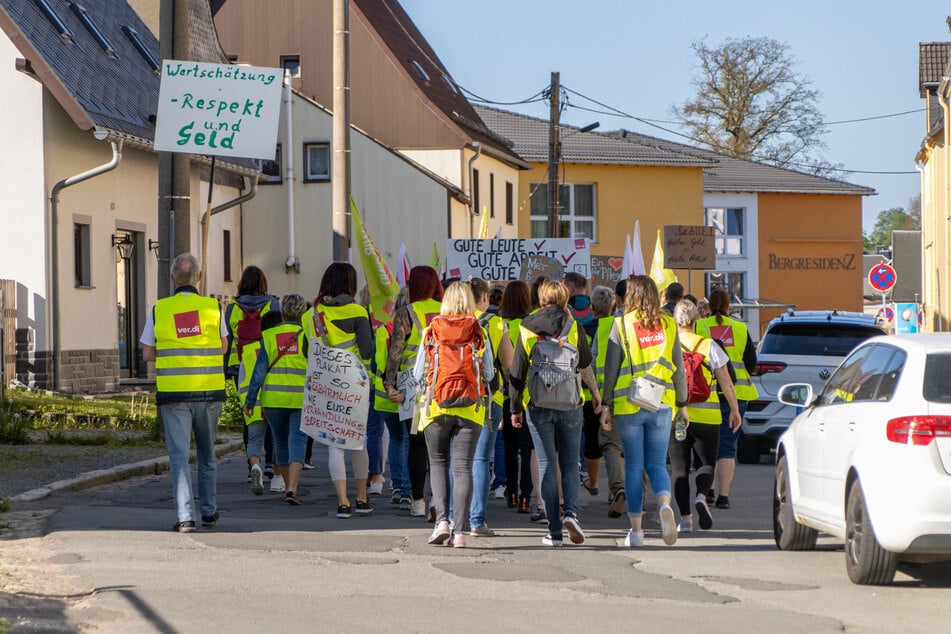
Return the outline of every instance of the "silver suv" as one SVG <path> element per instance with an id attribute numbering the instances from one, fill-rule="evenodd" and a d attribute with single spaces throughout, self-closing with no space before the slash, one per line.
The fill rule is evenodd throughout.
<path id="1" fill-rule="evenodd" d="M 737 460 L 742 463 L 753 464 L 758 463 L 762 454 L 773 450 L 778 439 L 798 413 L 798 408 L 780 403 L 777 399 L 780 388 L 787 383 L 810 383 L 817 394 L 839 364 L 858 344 L 871 337 L 887 333 L 874 316 L 855 312 L 825 311 L 790 311 L 772 320 L 758 345 L 756 369 L 750 374 L 759 394 L 758 399 L 750 402 L 742 426 L 738 443 Z"/>

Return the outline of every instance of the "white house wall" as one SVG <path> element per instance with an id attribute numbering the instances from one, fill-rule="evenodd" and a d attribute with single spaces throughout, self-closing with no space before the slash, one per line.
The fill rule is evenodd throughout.
<path id="1" fill-rule="evenodd" d="M 46 348 L 46 269 L 44 256 L 46 240 L 46 195 L 44 191 L 43 158 L 43 87 L 38 81 L 15 69 L 15 59 L 21 56 L 6 35 L 0 30 L 0 111 L 4 114 L 0 128 L 0 171 L 3 175 L 3 182 L 0 186 L 0 246 L 0 278 L 17 281 L 17 321 L 20 327 L 33 326 L 39 349 Z"/>
<path id="2" fill-rule="evenodd" d="M 745 210 L 744 244 L 746 252 L 744 256 L 729 256 L 717 255 L 716 260 L 716 270 L 726 272 L 741 272 L 746 274 L 746 298 L 761 298 L 759 279 L 759 245 L 758 222 L 758 196 L 754 193 L 744 193 L 726 194 L 704 193 L 704 208 L 741 208 Z M 759 333 L 759 310 L 751 310 L 744 313 L 744 322 L 748 325 L 751 335 L 758 339 Z M 771 297 L 767 295 L 767 299 L 783 301 L 782 297 Z"/>

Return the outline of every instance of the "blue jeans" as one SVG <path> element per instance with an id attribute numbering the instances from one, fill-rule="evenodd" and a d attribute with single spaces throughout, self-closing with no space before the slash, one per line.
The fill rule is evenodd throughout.
<path id="1" fill-rule="evenodd" d="M 720 437 L 716 459 L 735 459 L 737 454 L 737 446 L 740 430 L 732 431 L 729 424 L 730 406 L 725 398 L 720 398 L 721 423 L 720 428 Z M 741 420 L 744 416 L 748 405 L 748 401 L 738 400 L 738 407 Z"/>
<path id="2" fill-rule="evenodd" d="M 410 497 L 411 489 L 408 466 L 409 444 L 409 437 L 405 425 L 400 421 L 398 412 L 380 412 L 389 435 L 389 443 L 387 451 L 391 485 L 393 490 L 398 490 L 406 497 Z"/>
<path id="3" fill-rule="evenodd" d="M 300 428 L 301 409 L 297 408 L 264 408 L 263 413 L 273 433 L 274 446 L 275 466 L 285 467 L 292 462 L 304 462 L 308 437 Z"/>
<path id="4" fill-rule="evenodd" d="M 265 454 L 265 439 L 268 426 L 265 420 L 259 420 L 246 425 L 246 455 L 249 460 L 252 457 L 257 457 L 263 466 Z"/>
<path id="5" fill-rule="evenodd" d="M 366 447 L 369 459 L 369 476 L 380 475 L 383 473 L 383 435 L 384 423 L 382 417 L 382 413 L 371 407 L 369 411 L 366 433 Z"/>
<path id="6" fill-rule="evenodd" d="M 549 525 L 549 534 L 559 537 L 562 533 L 562 520 L 559 508 L 559 494 L 557 482 L 558 469 L 560 465 L 564 511 L 576 514 L 579 483 L 577 462 L 580 448 L 582 425 L 582 412 L 581 407 L 568 411 L 562 411 L 540 408 L 530 407 L 528 413 L 528 426 L 538 458 L 542 497 Z"/>
<path id="7" fill-rule="evenodd" d="M 633 414 L 623 414 L 613 417 L 619 435 L 624 455 L 625 481 L 626 498 L 629 517 L 640 518 L 643 512 L 643 496 L 642 473 L 646 471 L 656 496 L 670 496 L 671 482 L 666 467 L 667 448 L 671 432 L 672 410 L 668 408 L 662 408 L 654 414 L 643 409 Z"/>
<path id="8" fill-rule="evenodd" d="M 216 496 L 216 459 L 214 447 L 217 426 L 222 406 L 222 402 L 175 402 L 159 405 L 169 456 L 169 469 L 178 522 L 195 521 L 191 472 L 189 461 L 192 432 L 195 438 L 198 482 L 199 511 L 203 517 L 213 516 L 217 509 Z"/>
<path id="9" fill-rule="evenodd" d="M 478 527 L 485 524 L 485 507 L 487 503 L 490 490 L 489 464 L 496 451 L 496 440 L 500 423 L 502 419 L 502 406 L 492 403 L 489 424 L 482 426 L 472 465 L 472 496 L 469 513 L 469 517 L 472 528 Z"/>

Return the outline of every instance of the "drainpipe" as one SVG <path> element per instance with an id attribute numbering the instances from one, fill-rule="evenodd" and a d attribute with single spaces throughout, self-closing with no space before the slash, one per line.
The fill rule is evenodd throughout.
<path id="1" fill-rule="evenodd" d="M 922 252 L 922 268 L 920 273 L 922 282 L 922 293 L 920 310 L 924 310 L 927 305 L 928 295 L 925 291 L 927 287 L 930 287 L 927 276 L 929 255 Z M 914 166 L 920 177 L 920 188 L 923 195 L 925 191 L 926 182 L 923 164 L 922 151 L 915 159 Z M 926 320 L 922 321 L 922 328 L 925 328 Z M 924 203 L 921 212 L 925 216 Z M 923 244 L 923 252 L 929 247 Z"/>
<path id="2" fill-rule="evenodd" d="M 470 204 L 469 203 L 470 212 L 468 220 L 469 234 L 469 238 L 473 238 L 473 230 L 472 221 L 477 211 L 475 208 L 475 195 L 473 177 L 473 163 L 481 156 L 482 150 L 481 143 L 475 141 L 472 145 L 475 150 L 475 154 L 469 159 L 468 164 L 469 192 Z"/>
<path id="3" fill-rule="evenodd" d="M 949 85 L 949 76 L 943 77 L 938 90 L 938 98 L 943 110 L 943 129 L 945 156 L 945 204 L 944 208 L 946 212 L 945 231 L 945 258 L 951 248 L 951 122 L 948 117 L 951 112 L 946 95 Z M 946 330 L 950 311 L 946 308 L 942 311 L 942 320 L 941 329 Z M 948 283 L 948 275 L 946 274 L 944 283 Z M 935 214 L 935 223 L 937 223 L 937 214 Z M 945 297 L 949 297 L 949 293 L 944 293 Z"/>
<path id="4" fill-rule="evenodd" d="M 293 269 L 299 272 L 300 264 L 296 256 L 295 231 L 294 172 L 294 143 L 292 119 L 292 92 L 290 71 L 285 68 L 284 85 L 285 93 L 284 100 L 286 129 L 284 148 L 286 160 L 287 202 L 288 236 L 288 256 L 285 263 L 286 273 Z"/>
<path id="5" fill-rule="evenodd" d="M 254 198 L 256 194 L 258 186 L 258 178 L 254 176 L 253 180 L 248 177 L 244 177 L 245 185 L 247 192 L 231 200 L 225 202 L 211 209 L 209 216 L 212 216 L 229 209 L 242 204 Z"/>
<path id="6" fill-rule="evenodd" d="M 52 337 L 53 377 L 52 385 L 54 390 L 59 390 L 61 382 L 61 343 L 59 281 L 59 248 L 58 213 L 59 195 L 62 190 L 115 169 L 122 159 L 122 141 L 111 141 L 113 155 L 110 161 L 102 165 L 59 181 L 52 188 L 50 195 L 51 210 L 50 215 L 50 289 L 49 296 Z M 97 140 L 104 141 L 110 136 L 107 132 L 96 130 L 93 134 Z"/>

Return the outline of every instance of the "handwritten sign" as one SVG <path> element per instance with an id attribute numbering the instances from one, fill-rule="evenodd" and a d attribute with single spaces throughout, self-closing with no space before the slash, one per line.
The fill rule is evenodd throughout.
<path id="1" fill-rule="evenodd" d="M 155 150 L 266 159 L 274 159 L 281 102 L 283 69 L 164 60 L 156 122 Z"/>
<path id="2" fill-rule="evenodd" d="M 301 430 L 322 444 L 349 450 L 361 450 L 365 445 L 370 399 L 370 378 L 362 361 L 352 352 L 327 346 L 318 339 L 311 341 L 301 420 Z"/>
<path id="3" fill-rule="evenodd" d="M 543 255 L 531 254 L 522 261 L 519 272 L 519 279 L 524 282 L 530 285 L 534 283 L 539 277 L 546 277 L 551 280 L 556 281 L 562 281 L 564 278 L 564 268 L 561 263 L 555 258 Z"/>
<path id="4" fill-rule="evenodd" d="M 559 261 L 565 271 L 577 272 L 587 277 L 590 272 L 590 252 L 587 240 L 583 238 L 527 238 L 523 239 L 447 239 L 447 264 L 449 276 L 465 279 L 470 276 L 493 281 L 510 281 L 519 279 L 522 262 L 529 256 L 534 254 L 553 258 Z"/>
<path id="5" fill-rule="evenodd" d="M 403 402 L 399 404 L 399 417 L 400 421 L 411 420 L 416 409 L 416 401 L 420 386 L 413 376 L 413 369 L 409 368 L 398 374 L 397 380 L 397 388 L 404 396 Z"/>
<path id="6" fill-rule="evenodd" d="M 715 229 L 711 226 L 664 225 L 663 230 L 664 267 L 672 269 L 715 269 Z"/>
<path id="7" fill-rule="evenodd" d="M 591 274 L 590 281 L 592 290 L 595 286 L 605 286 L 614 290 L 618 281 L 628 276 L 622 275 L 623 261 L 623 257 L 619 256 L 599 256 L 591 255 Z"/>

